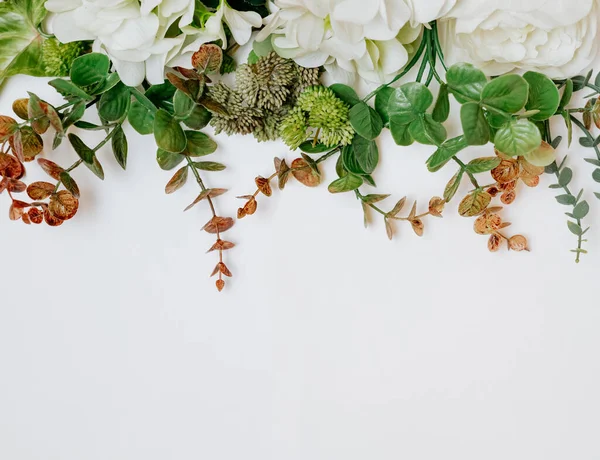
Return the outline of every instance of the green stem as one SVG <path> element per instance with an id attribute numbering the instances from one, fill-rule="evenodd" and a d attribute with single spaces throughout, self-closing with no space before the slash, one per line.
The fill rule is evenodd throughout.
<path id="1" fill-rule="evenodd" d="M 337 147 L 337 148 L 327 153 L 315 160 L 316 163 L 318 164 L 326 160 L 335 154 L 339 152 L 341 147 Z"/>
<path id="2" fill-rule="evenodd" d="M 81 158 L 74 163 L 67 169 L 66 168 L 65 172 L 69 173 L 75 169 L 83 163 L 83 161 Z M 59 179 L 57 183 L 55 188 L 54 193 L 57 193 L 59 189 L 61 184 L 62 184 L 62 180 Z"/>
<path id="3" fill-rule="evenodd" d="M 207 189 L 197 169 L 194 165 L 193 162 L 189 156 L 186 156 L 186 161 L 187 159 L 188 166 L 192 171 L 193 175 L 194 175 L 196 180 L 202 191 L 206 191 Z M 207 196 L 207 200 L 211 209 L 213 216 L 216 217 L 216 212 L 213 201 L 210 196 Z"/>
<path id="4" fill-rule="evenodd" d="M 473 173 L 468 170 L 466 164 L 460 160 L 457 156 L 453 156 L 452 158 L 456 163 L 460 165 L 461 169 L 462 170 L 466 172 L 473 186 L 479 189 L 481 188 Z"/>
<path id="5" fill-rule="evenodd" d="M 107 136 L 104 140 L 99 143 L 92 151 L 96 152 L 101 148 L 108 143 L 116 133 L 118 129 L 121 125 L 119 123 Z"/>
<path id="6" fill-rule="evenodd" d="M 441 45 L 439 37 L 439 32 L 437 24 L 437 21 L 433 21 L 431 25 L 433 33 L 432 32 L 434 43 L 435 49 L 438 56 L 442 65 L 447 72 L 448 68 L 445 62 L 444 58 L 444 54 Z"/>
<path id="7" fill-rule="evenodd" d="M 570 116 L 571 121 L 581 129 L 587 138 L 591 140 L 592 142 L 596 141 L 594 137 L 581 121 L 580 121 L 575 117 L 571 115 Z M 593 145 L 597 158 L 600 160 L 600 150 L 598 146 L 597 145 Z"/>

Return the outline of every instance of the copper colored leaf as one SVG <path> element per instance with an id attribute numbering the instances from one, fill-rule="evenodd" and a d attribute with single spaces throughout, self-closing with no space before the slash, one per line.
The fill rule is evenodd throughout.
<path id="1" fill-rule="evenodd" d="M 45 220 L 46 224 L 52 227 L 60 226 L 65 221 L 61 219 L 52 215 L 49 210 L 47 206 L 43 212 L 44 222 Z"/>
<path id="2" fill-rule="evenodd" d="M 392 217 L 396 217 L 401 211 L 405 205 L 407 198 L 408 197 L 403 197 L 398 201 L 394 207 L 388 214 L 388 215 Z"/>
<path id="3" fill-rule="evenodd" d="M 274 161 L 275 167 L 278 177 L 278 186 L 280 190 L 284 189 L 290 174 L 290 169 L 285 160 L 283 159 L 275 158 Z"/>
<path id="4" fill-rule="evenodd" d="M 68 191 L 76 198 L 80 198 L 80 191 L 78 185 L 72 177 L 68 172 L 65 171 L 60 174 L 60 179 L 63 185 L 66 189 Z"/>
<path id="5" fill-rule="evenodd" d="M 164 191 L 168 194 L 171 194 L 178 190 L 186 183 L 188 175 L 188 167 L 186 166 L 179 169 L 167 184 Z"/>
<path id="6" fill-rule="evenodd" d="M 237 219 L 241 219 L 245 217 L 246 217 L 245 211 L 243 207 L 237 210 Z"/>
<path id="7" fill-rule="evenodd" d="M 21 217 L 22 220 L 25 224 L 30 225 L 31 225 L 31 220 L 28 213 L 24 213 Z"/>
<path id="8" fill-rule="evenodd" d="M 13 200 L 9 210 L 9 219 L 15 221 L 21 219 L 25 213 L 25 209 L 30 206 L 28 203 L 21 201 L 17 200 Z"/>
<path id="9" fill-rule="evenodd" d="M 437 197 L 432 197 L 429 203 L 429 213 L 433 216 L 438 217 L 442 217 L 442 213 L 444 209 L 445 205 L 445 201 L 443 198 Z"/>
<path id="10" fill-rule="evenodd" d="M 21 133 L 18 129 L 9 139 L 9 144 L 11 148 L 12 152 L 17 158 L 20 162 L 24 162 L 25 160 L 23 152 L 23 145 L 22 140 Z"/>
<path id="11" fill-rule="evenodd" d="M 258 176 L 255 180 L 258 190 L 260 190 L 265 196 L 270 197 L 272 194 L 272 189 L 269 180 L 263 177 Z"/>
<path id="12" fill-rule="evenodd" d="M 248 215 L 252 215 L 256 212 L 257 208 L 257 201 L 255 197 L 251 197 L 242 209 L 244 216 Z"/>
<path id="13" fill-rule="evenodd" d="M 292 173 L 297 180 L 304 185 L 310 187 L 314 187 L 318 186 L 321 182 L 321 176 L 313 169 L 309 165 L 305 159 L 301 158 L 296 158 L 292 163 Z"/>
<path id="14" fill-rule="evenodd" d="M 193 69 L 188 69 L 178 66 L 174 67 L 174 69 L 186 78 L 191 79 L 198 80 L 200 75 L 199 75 L 197 71 Z"/>
<path id="15" fill-rule="evenodd" d="M 524 184 L 529 187 L 536 187 L 538 186 L 540 181 L 540 177 L 538 176 L 523 176 L 522 174 L 521 179 Z"/>
<path id="16" fill-rule="evenodd" d="M 20 152 L 21 160 L 24 161 L 32 161 L 35 157 L 37 155 L 43 151 L 43 141 L 40 135 L 27 126 L 23 126 L 10 140 L 11 147 L 15 153 Z"/>
<path id="17" fill-rule="evenodd" d="M 208 190 L 203 190 L 193 202 L 188 206 L 184 209 L 184 212 L 188 211 L 196 205 L 201 201 L 208 197 L 210 193 L 210 189 L 206 189 Z"/>
<path id="18" fill-rule="evenodd" d="M 73 194 L 66 190 L 62 190 L 51 196 L 48 209 L 52 216 L 62 220 L 68 220 L 74 217 L 77 212 L 79 204 L 78 200 Z"/>
<path id="19" fill-rule="evenodd" d="M 490 232 L 490 228 L 489 228 L 486 215 L 482 215 L 484 216 L 480 216 L 475 220 L 474 225 L 474 229 L 475 233 L 482 235 L 489 234 Z"/>
<path id="20" fill-rule="evenodd" d="M 225 281 L 221 279 L 218 279 L 216 282 L 216 286 L 219 292 L 220 292 L 224 289 L 225 285 Z"/>
<path id="21" fill-rule="evenodd" d="M 508 205 L 512 204 L 515 201 L 516 197 L 516 193 L 513 191 L 507 191 L 502 194 L 500 200 L 501 198 L 502 203 Z"/>
<path id="22" fill-rule="evenodd" d="M 215 267 L 211 275 L 212 276 L 216 275 L 217 273 L 221 273 L 226 276 L 231 277 L 232 277 L 232 275 L 228 268 L 223 262 L 219 262 Z"/>
<path id="23" fill-rule="evenodd" d="M 229 113 L 225 107 L 225 106 L 210 98 L 205 96 L 201 98 L 198 102 L 200 104 L 204 107 L 211 112 L 216 113 L 223 116 L 229 116 Z"/>
<path id="24" fill-rule="evenodd" d="M 499 183 L 501 184 L 514 181 L 518 177 L 520 169 L 518 161 L 512 160 L 503 160 L 500 165 L 493 169 L 491 172 L 492 177 Z"/>
<path id="25" fill-rule="evenodd" d="M 36 208 L 31 208 L 28 212 L 29 217 L 32 223 L 36 224 L 40 224 L 42 223 L 44 218 L 43 215 L 42 211 Z"/>
<path id="26" fill-rule="evenodd" d="M 223 59 L 223 52 L 221 48 L 214 44 L 205 44 L 200 47 L 200 49 L 192 55 L 192 66 L 199 72 L 207 74 L 217 73 L 220 69 Z"/>
<path id="27" fill-rule="evenodd" d="M 497 252 L 500 248 L 500 247 L 502 240 L 500 236 L 496 234 L 493 234 L 489 237 L 488 242 L 488 248 L 490 252 Z"/>
<path id="28" fill-rule="evenodd" d="M 527 239 L 524 236 L 520 235 L 515 235 L 509 239 L 508 245 L 511 250 L 519 252 L 522 251 L 529 251 Z"/>
<path id="29" fill-rule="evenodd" d="M 233 219 L 228 217 L 227 218 L 223 217 L 215 216 L 204 226 L 202 230 L 206 231 L 208 233 L 215 234 L 219 233 L 224 232 L 232 228 L 235 223 Z"/>
<path id="30" fill-rule="evenodd" d="M 413 229 L 414 232 L 419 236 L 423 236 L 424 230 L 424 224 L 422 220 L 420 219 L 415 219 L 411 221 L 411 225 Z"/>
<path id="31" fill-rule="evenodd" d="M 207 252 L 219 251 L 223 251 L 231 249 L 236 246 L 235 245 L 235 244 L 231 242 L 218 239 L 216 242 Z"/>
<path id="32" fill-rule="evenodd" d="M 2 177 L 0 181 L 0 194 L 4 192 L 6 189 L 7 188 L 9 179 L 6 177 Z"/>
<path id="33" fill-rule="evenodd" d="M 29 99 L 25 98 L 21 98 L 14 101 L 12 105 L 13 112 L 20 118 L 24 120 L 28 120 L 28 109 Z"/>
<path id="34" fill-rule="evenodd" d="M 25 170 L 22 164 L 18 159 L 11 155 L 0 152 L 0 175 L 10 178 L 15 179 L 19 179 L 25 174 Z"/>
<path id="35" fill-rule="evenodd" d="M 20 193 L 24 192 L 27 188 L 26 184 L 23 182 L 19 180 L 13 179 L 8 179 L 8 181 L 6 185 L 6 189 L 10 192 L 15 193 Z"/>
<path id="36" fill-rule="evenodd" d="M 49 197 L 53 193 L 55 189 L 55 185 L 47 182 L 34 182 L 27 187 L 27 193 L 31 199 L 38 201 L 43 200 Z"/>
<path id="37" fill-rule="evenodd" d="M 55 163 L 51 161 L 46 159 L 38 158 L 38 163 L 46 173 L 56 180 L 60 180 L 60 174 L 65 170 L 59 166 Z"/>
<path id="38" fill-rule="evenodd" d="M 472 217 L 477 215 L 483 212 L 489 205 L 491 201 L 491 196 L 487 192 L 480 190 L 475 190 L 467 195 L 461 202 L 459 206 L 459 214 L 464 217 Z"/>
<path id="39" fill-rule="evenodd" d="M 3 142 L 7 140 L 17 131 L 18 127 L 18 123 L 12 118 L 4 115 L 0 115 L 0 142 Z"/>

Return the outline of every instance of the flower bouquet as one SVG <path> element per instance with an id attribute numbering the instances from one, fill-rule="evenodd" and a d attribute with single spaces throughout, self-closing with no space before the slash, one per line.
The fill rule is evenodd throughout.
<path id="1" fill-rule="evenodd" d="M 489 250 L 528 251 L 528 241 L 523 235 L 510 235 L 501 208 L 512 204 L 523 187 L 536 187 L 544 173 L 555 177 L 556 201 L 567 209 L 567 225 L 577 241 L 573 250 L 577 263 L 585 253 L 589 205 L 582 191 L 572 190 L 573 172 L 557 154 L 559 144 L 572 145 L 574 134 L 591 167 L 592 183 L 600 183 L 600 106 L 600 77 L 586 71 L 597 55 L 600 0 L 580 0 L 566 10 L 561 0 L 523 1 L 517 6 L 496 0 L 21 0 L 0 1 L 0 81 L 17 74 L 52 77 L 49 83 L 65 100 L 55 107 L 31 92 L 17 95 L 12 114 L 0 115 L 0 191 L 10 197 L 9 219 L 30 224 L 60 225 L 74 217 L 79 209 L 81 165 L 103 180 L 104 170 L 97 154 L 105 146 L 110 146 L 119 165 L 125 170 L 130 150 L 135 152 L 135 139 L 128 138 L 123 127 L 128 122 L 138 134 L 155 136 L 157 166 L 173 173 L 164 190 L 170 195 L 192 180 L 198 187 L 198 195 L 185 211 L 205 203 L 209 214 L 203 230 L 215 238 L 209 252 L 217 253 L 216 286 L 221 291 L 231 274 L 224 255 L 235 246 L 223 236 L 236 221 L 218 208 L 218 197 L 228 191 L 213 184 L 211 172 L 224 170 L 225 164 L 203 158 L 217 152 L 217 143 L 207 134 L 252 135 L 257 142 L 282 141 L 296 158 L 275 158 L 270 172 L 256 177 L 252 192 L 243 196 L 237 219 L 256 214 L 259 198 L 272 196 L 274 188 L 283 190 L 290 179 L 312 188 L 324 182 L 320 164 L 335 160 L 337 177 L 326 185 L 330 193 L 349 193 L 355 196 L 369 224 L 371 214 L 379 215 L 391 240 L 395 225 L 406 222 L 420 237 L 428 218 L 441 217 L 446 205 L 456 202 L 459 215 L 474 219 L 474 232 L 487 237 Z M 432 147 L 425 166 L 433 173 L 449 168 L 455 173 L 423 210 L 403 197 L 386 206 L 389 195 L 378 191 L 376 181 L 380 155 L 377 139 L 387 129 L 399 148 L 408 151 L 414 142 Z M 60 165 L 51 160 L 53 151 L 65 141 L 78 156 L 71 165 Z M 35 164 L 48 174 L 48 181 L 23 182 L 27 164 Z M 464 149 L 490 144 L 488 155 L 466 162 L 460 158 Z M 451 137 L 444 125 L 453 111 L 459 112 L 461 132 Z M 96 145 L 89 145 L 81 137 L 88 130 L 103 135 Z M 457 197 L 461 183 L 470 183 L 470 191 Z"/>

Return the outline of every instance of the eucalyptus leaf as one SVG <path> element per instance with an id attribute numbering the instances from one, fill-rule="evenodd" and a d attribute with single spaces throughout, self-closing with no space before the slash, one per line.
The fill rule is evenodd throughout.
<path id="1" fill-rule="evenodd" d="M 427 167 L 430 172 L 436 172 L 455 156 L 460 151 L 468 147 L 468 144 L 463 136 L 459 136 L 454 138 L 446 140 L 427 161 Z"/>
<path id="2" fill-rule="evenodd" d="M 537 126 L 530 121 L 525 119 L 519 119 L 508 123 L 497 131 L 494 141 L 497 150 L 509 156 L 525 155 L 531 152 L 540 146 L 542 141 L 541 134 Z"/>
<path id="3" fill-rule="evenodd" d="M 463 105 L 460 112 L 462 128 L 464 133 L 465 139 L 469 145 L 484 145 L 488 143 L 490 139 L 490 131 L 489 126 L 482 109 L 479 103 L 474 102 L 470 102 Z"/>
<path id="4" fill-rule="evenodd" d="M 522 76 L 529 83 L 529 97 L 525 107 L 528 110 L 540 110 L 537 114 L 531 116 L 530 119 L 536 121 L 543 121 L 548 119 L 556 113 L 560 103 L 560 95 L 556 86 L 553 81 L 543 74 L 537 72 L 529 71 Z"/>

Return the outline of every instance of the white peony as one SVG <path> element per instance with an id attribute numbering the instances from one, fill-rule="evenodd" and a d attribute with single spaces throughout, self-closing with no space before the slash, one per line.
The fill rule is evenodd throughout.
<path id="1" fill-rule="evenodd" d="M 272 35 L 272 44 L 280 55 L 293 59 L 299 64 L 306 67 L 317 67 L 323 65 L 338 82 L 352 83 L 357 74 L 369 82 L 385 82 L 402 69 L 409 59 L 409 53 L 405 46 L 415 41 L 420 34 L 421 26 L 411 26 L 412 13 L 411 6 L 404 0 L 273 0 L 269 4 L 271 14 L 264 20 L 265 27 L 257 37 L 257 41 L 263 41 Z"/>
<path id="2" fill-rule="evenodd" d="M 447 62 L 451 64 L 463 61 L 472 63 L 489 75 L 497 75 L 516 70 L 537 70 L 553 78 L 563 78 L 575 76 L 584 70 L 593 62 L 598 50 L 598 39 L 597 34 L 600 17 L 600 0 L 520 0 L 516 1 L 498 0 L 458 0 L 456 5 L 440 22 L 440 31 Z"/>
<path id="3" fill-rule="evenodd" d="M 256 13 L 238 12 L 232 9 L 222 0 L 218 10 L 208 18 L 204 28 L 198 29 L 192 25 L 196 4 L 196 0 L 48 0 L 45 5 L 46 9 L 51 12 L 50 26 L 57 39 L 64 43 L 82 40 L 94 40 L 93 50 L 106 53 L 111 59 L 122 81 L 129 86 L 136 86 L 142 83 L 145 78 L 152 84 L 164 83 L 164 70 L 166 65 L 175 65 L 178 60 L 181 65 L 190 66 L 190 46 L 199 47 L 198 42 L 204 43 L 221 39 L 226 47 L 223 22 L 227 23 L 235 39 L 242 45 L 250 39 L 252 27 L 261 26 L 261 17 Z M 167 33 L 174 24 L 182 31 L 174 36 L 167 37 Z"/>

